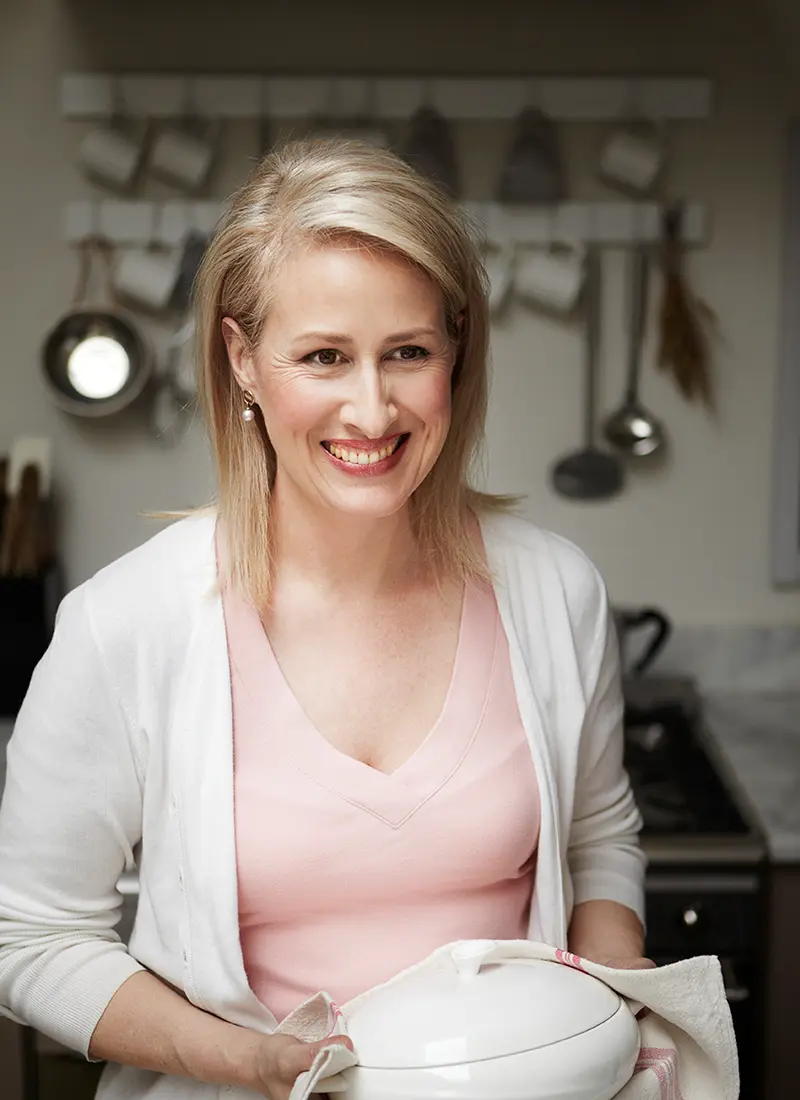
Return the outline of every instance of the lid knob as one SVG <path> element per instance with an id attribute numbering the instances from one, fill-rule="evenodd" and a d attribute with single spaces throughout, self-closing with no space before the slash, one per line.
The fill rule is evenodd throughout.
<path id="1" fill-rule="evenodd" d="M 496 948 L 496 940 L 486 940 L 478 940 L 466 941 L 457 945 L 452 949 L 451 956 L 459 974 L 464 980 L 476 977 L 487 956 Z"/>

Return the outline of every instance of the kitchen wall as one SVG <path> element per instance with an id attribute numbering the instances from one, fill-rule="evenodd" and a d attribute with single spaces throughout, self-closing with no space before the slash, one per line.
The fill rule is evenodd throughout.
<path id="1" fill-rule="evenodd" d="M 55 413 L 36 374 L 39 349 L 45 330 L 68 304 L 74 280 L 74 258 L 60 237 L 63 202 L 88 192 L 71 161 L 82 128 L 58 117 L 58 79 L 65 70 L 319 71 L 637 73 L 709 75 L 717 84 L 714 120 L 677 127 L 671 133 L 673 190 L 710 202 L 713 216 L 713 246 L 691 257 L 691 276 L 720 316 L 723 334 L 718 361 L 719 414 L 715 421 L 681 402 L 669 382 L 649 368 L 643 396 L 669 425 L 672 454 L 664 469 L 635 477 L 622 499 L 600 505 L 574 505 L 553 497 L 545 477 L 550 461 L 578 441 L 581 364 L 580 333 L 517 309 L 493 334 L 494 372 L 486 479 L 490 488 L 526 494 L 525 513 L 577 541 L 596 560 L 617 603 L 660 602 L 680 624 L 785 624 L 800 620 L 800 593 L 771 590 L 768 553 L 773 400 L 777 337 L 782 141 L 786 120 L 800 105 L 779 34 L 755 0 L 561 0 L 557 3 L 503 2 L 322 3 L 317 0 L 276 7 L 231 0 L 223 6 L 143 0 L 132 6 L 85 0 L 4 0 L 0 16 L 0 129 L 4 150 L 0 184 L 0 307 L 3 344 L 0 362 L 0 451 L 20 432 L 46 432 L 54 438 L 68 583 L 76 583 L 144 538 L 154 525 L 140 511 L 199 503 L 211 493 L 211 473 L 201 426 L 194 423 L 179 446 L 167 450 L 147 435 L 138 413 L 113 424 L 82 424 Z M 606 269 L 603 406 L 609 409 L 620 397 L 624 369 L 622 254 L 609 254 Z M 467 123 L 460 134 L 465 173 L 474 195 L 487 195 L 509 131 L 505 128 Z M 601 132 L 575 125 L 564 134 L 572 177 L 582 195 L 600 194 L 591 174 Z M 231 127 L 215 191 L 225 193 L 244 173 L 255 150 L 254 134 L 243 124 Z"/>

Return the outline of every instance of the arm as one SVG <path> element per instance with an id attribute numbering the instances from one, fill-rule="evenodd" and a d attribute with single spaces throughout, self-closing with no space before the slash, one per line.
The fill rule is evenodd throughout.
<path id="1" fill-rule="evenodd" d="M 598 577 L 588 613 L 593 621 L 587 666 L 590 688 L 581 737 L 573 819 L 567 856 L 573 880 L 574 906 L 569 929 L 569 947 L 574 953 L 603 962 L 641 959 L 644 948 L 643 915 L 643 887 L 645 860 L 637 838 L 641 821 L 623 764 L 623 704 L 617 644 L 604 586 Z"/>
<path id="2" fill-rule="evenodd" d="M 148 750 L 115 694 L 93 634 L 86 588 L 71 593 L 61 606 L 54 638 L 32 679 L 9 746 L 7 784 L 0 811 L 0 1011 L 95 1059 L 102 1059 L 221 1084 L 241 1085 L 282 1100 L 298 1071 L 308 1067 L 318 1048 L 285 1036 L 262 1036 L 222 1021 L 195 1008 L 130 956 L 115 931 L 121 899 L 115 887 L 122 869 L 134 866 L 133 851 L 141 837 L 142 794 Z"/>
<path id="3" fill-rule="evenodd" d="M 67 1046 L 85 1053 L 92 1030 L 115 990 L 142 966 L 127 953 L 115 930 L 122 901 L 116 887 L 122 869 L 134 867 L 133 849 L 140 839 L 144 746 L 128 732 L 125 716 L 110 686 L 91 631 L 85 589 L 79 589 L 62 601 L 52 642 L 34 673 L 8 748 L 6 788 L 0 808 L 0 1011 L 34 1027 Z"/>
<path id="4" fill-rule="evenodd" d="M 286 1100 L 298 1074 L 308 1070 L 321 1047 L 340 1042 L 353 1049 L 350 1039 L 335 1037 L 314 1043 L 306 1043 L 287 1035 L 264 1035 L 223 1021 L 198 1009 L 151 974 L 143 972 L 131 976 L 114 995 L 96 1027 L 89 1046 L 90 1057 L 112 1061 L 162 1073 L 187 1077 L 217 1085 L 241 1087 L 276 1100 Z"/>
<path id="5" fill-rule="evenodd" d="M 640 968 L 653 965 L 644 955 L 644 932 L 642 924 L 637 915 L 629 908 L 616 902 L 600 899 L 582 902 L 575 906 L 570 924 L 568 938 L 570 952 L 605 965 L 621 968 Z"/>

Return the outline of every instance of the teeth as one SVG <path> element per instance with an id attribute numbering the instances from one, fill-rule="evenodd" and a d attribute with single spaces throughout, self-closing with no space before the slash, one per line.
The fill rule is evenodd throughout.
<path id="1" fill-rule="evenodd" d="M 332 455 L 343 461 L 353 464 L 360 465 L 374 464 L 388 457 L 395 452 L 399 445 L 401 436 L 392 445 L 383 447 L 378 452 L 368 452 L 344 450 L 333 444 L 328 444 L 328 449 Z"/>

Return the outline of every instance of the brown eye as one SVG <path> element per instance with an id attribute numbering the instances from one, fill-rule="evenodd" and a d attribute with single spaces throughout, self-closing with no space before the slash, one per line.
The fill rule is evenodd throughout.
<path id="1" fill-rule="evenodd" d="M 309 361 L 318 363 L 319 365 L 330 366 L 335 365 L 338 361 L 338 352 L 334 349 L 322 349 L 306 357 Z"/>
<path id="2" fill-rule="evenodd" d="M 428 353 L 424 348 L 412 345 L 407 345 L 398 349 L 398 355 L 401 360 L 409 362 L 417 361 L 427 357 Z"/>

